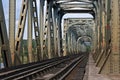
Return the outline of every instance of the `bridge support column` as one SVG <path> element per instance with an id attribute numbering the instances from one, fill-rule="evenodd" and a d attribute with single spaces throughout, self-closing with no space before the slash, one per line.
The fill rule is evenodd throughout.
<path id="1" fill-rule="evenodd" d="M 64 14 L 59 12 L 58 15 L 58 19 L 57 17 L 58 21 L 57 20 L 58 28 L 58 53 L 61 55 L 59 56 L 63 56 L 63 52 L 62 41 L 62 28 L 61 23 L 63 15 Z"/>
<path id="2" fill-rule="evenodd" d="M 0 0 L 0 40 L 1 52 L 3 60 L 3 63 L 5 68 L 12 66 L 12 62 L 10 50 L 9 43 L 8 39 L 6 26 L 5 21 L 4 13 L 3 9 L 2 0 Z"/>
<path id="3" fill-rule="evenodd" d="M 43 29 L 42 28 L 41 29 L 43 31 L 43 56 L 44 56 L 44 60 L 45 58 L 49 58 L 49 55 L 48 55 L 48 7 L 47 6 L 48 6 L 48 3 L 47 0 L 45 0 L 45 4 L 46 6 L 45 7 L 47 8 L 45 9 L 46 11 L 45 11 L 44 17 L 45 17 L 45 19 L 44 22 L 45 24 L 43 25 L 44 26 Z M 41 35 L 42 35 L 42 32 L 41 32 Z M 40 15 L 43 16 L 43 15 Z M 42 18 L 41 19 L 42 19 Z M 43 21 L 43 20 L 42 20 Z M 42 43 L 41 44 L 42 44 Z"/>
<path id="4" fill-rule="evenodd" d="M 102 33 L 101 38 L 101 50 L 97 59 L 96 64 L 97 67 L 101 67 L 103 65 L 104 61 L 105 60 L 107 55 L 106 48 L 106 27 L 105 27 L 107 22 L 107 18 L 106 20 L 107 14 L 104 12 L 108 12 L 106 10 L 106 6 L 103 6 L 108 4 L 105 4 L 105 1 L 102 1 L 101 4 L 103 7 L 101 7 L 101 12 L 102 10 L 101 17 L 102 15 L 101 21 L 102 19 L 101 25 L 102 23 L 101 28 L 101 35 Z"/>
<path id="5" fill-rule="evenodd" d="M 64 47 L 63 46 L 64 51 L 63 56 L 66 56 L 67 54 L 67 25 L 68 27 L 67 23 L 68 25 L 68 20 L 64 20 L 64 32 L 63 30 L 64 37 L 63 35 L 64 39 L 63 38 L 64 43 L 63 41 Z"/>
<path id="6" fill-rule="evenodd" d="M 15 26 L 16 16 L 16 12 L 15 14 L 16 10 L 16 0 L 9 0 L 9 38 L 10 50 L 12 58 L 12 63 L 14 66 L 14 62 L 15 48 Z"/>
<path id="7" fill-rule="evenodd" d="M 111 3 L 112 7 L 112 12 L 111 16 L 112 20 L 111 18 L 112 22 L 111 25 L 112 23 L 111 30 L 111 35 L 112 39 L 111 37 L 112 41 L 111 39 L 112 43 L 111 41 L 111 47 L 112 51 L 111 49 L 110 62 L 110 73 L 113 74 L 119 74 L 120 72 L 120 63 L 119 65 L 120 59 L 120 1 L 118 0 L 112 0 L 112 5 Z"/>
<path id="8" fill-rule="evenodd" d="M 40 39 L 41 45 L 40 43 L 41 47 L 41 58 L 44 59 L 46 58 L 46 54 L 43 49 L 44 47 L 45 49 L 44 44 L 44 34 L 45 36 L 44 31 L 44 25 L 45 27 L 44 20 L 45 22 L 44 13 L 44 7 L 45 1 L 44 0 L 40 0 Z"/>
<path id="9" fill-rule="evenodd" d="M 54 52 L 55 56 L 60 56 L 60 54 L 58 52 L 58 44 L 57 46 L 58 42 L 58 38 L 57 35 L 58 37 L 57 33 L 58 29 L 57 23 L 57 19 L 58 11 L 56 7 L 53 7 L 52 14 L 53 12 L 52 19 L 53 17 L 53 21 L 54 33 Z"/>
<path id="10" fill-rule="evenodd" d="M 105 61 L 102 67 L 101 68 L 100 73 L 109 74 L 111 74 L 116 75 L 117 73 L 117 75 L 120 74 L 120 63 L 119 65 L 120 59 L 120 39 L 119 35 L 120 37 L 119 31 L 120 33 L 120 17 L 119 13 L 120 15 L 119 7 L 120 9 L 119 5 L 120 6 L 119 2 L 120 4 L 119 0 L 112 0 L 111 3 L 112 1 L 111 6 L 111 11 L 112 9 L 111 13 L 112 11 L 111 16 L 111 41 L 108 42 L 111 43 L 110 47 L 111 45 L 111 50 L 109 50 L 109 52 L 108 56 L 107 56 Z"/>
<path id="11" fill-rule="evenodd" d="M 30 63 L 34 61 L 32 55 L 32 10 L 31 12 L 32 5 L 31 7 L 32 3 L 32 0 L 28 0 L 28 58 Z"/>
<path id="12" fill-rule="evenodd" d="M 72 53 L 70 53 L 71 51 L 71 47 L 70 40 L 71 42 L 70 34 L 71 33 L 67 32 L 67 43 L 68 47 L 67 45 L 68 49 L 68 54 L 67 52 L 68 55 Z"/>
<path id="13" fill-rule="evenodd" d="M 48 6 L 48 52 L 49 58 L 52 58 L 56 56 L 55 52 L 54 48 L 55 50 L 55 47 L 54 44 L 55 46 L 54 41 L 54 36 L 55 38 L 54 30 L 53 19 L 52 14 L 53 16 L 52 11 L 53 5 L 53 1 L 49 1 L 48 4 L 47 8 Z"/>
<path id="14" fill-rule="evenodd" d="M 102 26 L 102 10 L 101 6 L 100 6 L 99 7 L 99 11 L 100 9 L 99 13 L 98 17 L 99 15 L 99 20 L 98 25 L 99 23 L 98 28 L 98 48 L 97 52 L 98 52 L 96 59 L 97 59 L 101 51 L 101 47 L 102 39 L 102 32 L 101 34 Z M 99 5 L 100 5 L 102 4 L 100 0 Z"/>
<path id="15" fill-rule="evenodd" d="M 94 57 L 95 62 L 96 62 L 100 55 L 102 51 L 102 44 L 101 46 L 102 42 L 102 38 L 103 40 L 102 33 L 102 6 L 101 8 L 102 3 L 101 0 L 99 0 L 98 3 L 97 9 L 98 9 L 97 13 L 97 17 L 95 18 L 99 19 L 95 22 L 97 22 L 97 46 L 96 51 Z"/>

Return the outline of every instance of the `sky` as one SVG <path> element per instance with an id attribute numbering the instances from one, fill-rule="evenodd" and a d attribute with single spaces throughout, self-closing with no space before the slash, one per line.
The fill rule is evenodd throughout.
<path id="1" fill-rule="evenodd" d="M 4 11 L 5 15 L 6 27 L 7 25 L 7 32 L 9 28 L 9 0 L 2 0 L 3 4 Z M 76 14 L 71 13 L 70 14 L 66 14 L 63 16 L 62 23 L 63 23 L 64 18 L 88 18 L 88 17 L 92 18 L 93 17 L 89 14 L 85 14 L 81 13 L 83 14 L 77 13 L 79 14 L 75 13 Z M 17 27 L 18 24 L 20 13 L 21 6 L 22 2 L 22 0 L 16 0 L 16 20 L 15 24 L 16 22 L 16 27 Z M 24 38 L 27 38 L 27 28 L 26 26 L 25 29 Z M 39 11 L 39 0 L 37 0 L 38 9 Z M 17 32 L 17 28 L 16 28 L 16 29 Z M 27 24 L 25 25 L 27 26 Z M 38 14 L 38 16 L 39 16 L 39 15 Z M 8 33 L 9 33 L 9 32 L 8 31 Z M 8 35 L 9 37 L 9 34 Z"/>
<path id="2" fill-rule="evenodd" d="M 7 28 L 7 32 L 9 28 L 9 0 L 2 0 L 3 4 L 4 11 L 5 19 Z M 20 12 L 21 5 L 22 1 L 21 3 L 22 0 L 16 0 L 16 22 L 15 22 L 17 27 L 18 23 Z M 17 28 L 16 29 L 17 31 Z M 10 32 L 8 32 L 8 33 L 9 33 Z M 9 37 L 9 34 L 8 35 Z"/>

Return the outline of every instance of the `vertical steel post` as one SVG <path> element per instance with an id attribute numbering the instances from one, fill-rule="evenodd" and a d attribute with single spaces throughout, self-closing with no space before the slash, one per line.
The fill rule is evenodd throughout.
<path id="1" fill-rule="evenodd" d="M 5 62 L 3 61 L 2 60 L 2 36 L 0 32 L 0 69 L 2 67 L 1 65 L 2 61 L 3 63 Z M 1 28 L 1 24 L 0 26 Z M 1 22 L 0 21 L 0 23 L 1 23 Z"/>
<path id="2" fill-rule="evenodd" d="M 47 29 L 48 29 L 48 56 L 49 56 L 49 58 L 52 58 L 52 54 L 53 53 L 51 47 L 54 45 L 51 45 L 51 30 L 53 30 L 53 25 L 51 25 L 53 21 L 52 21 L 52 18 L 51 18 L 52 17 L 52 1 L 49 1 L 47 6 L 48 7 L 48 28 Z M 52 37 L 54 36 L 54 35 Z M 52 52 L 52 53 L 51 52 Z"/>
<path id="3" fill-rule="evenodd" d="M 55 57 L 56 57 L 55 51 L 54 48 L 54 44 L 55 46 L 54 41 L 54 36 L 55 38 L 54 33 L 54 29 L 53 22 L 52 11 L 53 5 L 53 1 L 49 1 L 48 4 L 48 53 L 50 58 Z"/>
<path id="4" fill-rule="evenodd" d="M 1 47 L 1 51 L 4 65 L 4 67 L 10 67 L 12 64 L 11 56 L 9 44 L 7 33 L 7 31 L 5 21 L 4 13 L 3 9 L 2 0 L 0 0 L 0 38 L 1 42 L 0 43 L 2 43 Z"/>
<path id="5" fill-rule="evenodd" d="M 105 15 L 103 11 L 102 12 L 102 41 L 101 48 L 104 49 L 105 49 L 105 18 L 104 20 Z"/>
<path id="6" fill-rule="evenodd" d="M 68 19 L 64 19 L 64 26 L 63 33 L 64 37 L 63 35 L 64 43 L 63 41 L 64 47 L 63 46 L 64 51 L 63 56 L 66 56 L 67 54 L 67 29 L 68 25 L 67 27 L 68 23 Z"/>
<path id="7" fill-rule="evenodd" d="M 118 0 L 112 0 L 112 11 L 111 15 L 112 13 L 111 19 L 112 17 L 111 21 L 112 19 L 112 24 L 111 31 L 112 29 L 111 33 L 112 33 L 111 35 L 112 39 L 111 37 L 112 41 L 111 39 L 112 43 L 111 41 L 112 46 L 111 57 L 111 62 L 110 66 L 111 64 L 110 71 L 111 73 L 115 74 L 119 74 L 120 72 L 120 6 L 119 8 L 120 4 L 120 1 Z"/>
<path id="8" fill-rule="evenodd" d="M 98 32 L 99 35 L 98 36 L 99 38 L 98 43 L 99 49 L 98 47 L 99 51 L 98 49 L 99 53 L 101 50 L 101 43 L 102 37 L 100 36 L 102 36 L 101 32 L 102 22 L 102 8 L 103 7 L 99 6 L 99 16 L 98 14 L 99 18 L 99 22 L 97 23 L 99 23 L 98 27 L 99 25 Z M 101 5 L 101 0 L 99 0 L 99 5 Z"/>
<path id="9" fill-rule="evenodd" d="M 32 9 L 31 11 L 32 7 L 32 0 L 29 0 L 28 3 L 28 55 L 29 59 L 28 57 L 30 64 L 33 60 L 31 59 L 33 59 L 32 54 Z"/>
<path id="10" fill-rule="evenodd" d="M 40 39 L 41 45 L 40 43 L 41 47 L 41 58 L 44 59 L 43 44 L 43 40 L 44 36 L 43 37 L 44 33 L 44 30 L 43 32 L 44 28 L 44 5 L 45 1 L 44 0 L 40 0 Z"/>
<path id="11" fill-rule="evenodd" d="M 32 0 L 32 13 L 33 21 L 34 25 L 33 23 L 34 27 L 34 30 L 36 43 L 37 49 L 37 58 L 39 62 L 41 59 L 41 54 L 40 49 L 41 51 L 40 42 L 40 30 L 39 32 L 40 28 L 39 30 L 38 19 L 37 8 L 37 4 L 36 0 Z"/>
<path id="12" fill-rule="evenodd" d="M 68 55 L 69 50 L 68 46 L 69 48 L 68 43 L 68 33 L 66 31 L 65 35 L 66 34 L 65 38 L 66 42 L 66 55 L 64 56 Z"/>
<path id="13" fill-rule="evenodd" d="M 52 13 L 54 14 L 52 16 L 53 20 L 54 32 L 54 53 L 57 57 L 59 55 L 60 56 L 57 51 L 57 23 L 56 25 L 57 21 L 56 23 L 57 10 L 56 8 L 53 8 Z"/>
<path id="14" fill-rule="evenodd" d="M 14 64 L 14 60 L 15 48 L 15 29 L 16 15 L 16 0 L 9 0 L 9 40 L 10 48 L 12 59 L 12 64 Z"/>
<path id="15" fill-rule="evenodd" d="M 69 55 L 71 51 L 71 44 L 70 43 L 71 39 L 70 35 L 71 36 L 69 31 L 67 29 L 67 35 L 68 33 L 67 38 L 68 42 L 67 40 L 68 49 L 68 53 L 67 54 Z"/>
<path id="16" fill-rule="evenodd" d="M 71 53 L 72 55 L 74 50 L 73 46 L 74 48 L 73 43 L 73 35 L 71 31 L 70 33 L 71 35 L 70 36 L 71 40 L 70 38 L 71 42 L 70 41 L 71 46 Z"/>
<path id="17" fill-rule="evenodd" d="M 110 33 L 111 29 L 110 27 L 111 27 L 110 23 L 111 17 L 111 12 L 110 14 L 111 9 L 110 11 L 111 5 L 111 0 L 106 0 L 107 4 L 106 2 L 107 6 L 107 19 L 106 32 L 106 47 L 107 49 L 110 48 L 111 38 L 111 31 Z"/>
<path id="18" fill-rule="evenodd" d="M 58 13 L 58 23 L 57 21 L 58 27 L 58 54 L 59 52 L 62 57 L 63 56 L 63 52 L 62 43 L 62 25 L 61 27 L 62 16 L 65 14 L 61 13 Z M 59 50 L 60 50 L 61 51 L 59 51 Z"/>
<path id="19" fill-rule="evenodd" d="M 119 38 L 120 34 L 119 35 L 120 31 L 120 11 L 119 13 L 120 8 L 119 5 L 120 7 L 119 0 L 111 0 L 111 40 L 109 42 L 109 48 L 112 50 L 108 50 L 112 52 L 107 53 L 108 55 L 108 57 L 106 57 L 106 60 L 102 67 L 101 66 L 100 73 L 108 74 L 112 74 L 117 75 L 115 74 L 120 74 L 120 62 L 119 64 L 120 60 L 120 53 L 119 55 L 120 51 L 120 36 Z"/>
<path id="20" fill-rule="evenodd" d="M 1 34 L 0 37 L 0 70 L 2 66 L 1 67 L 2 59 L 2 52 L 1 47 L 2 49 L 2 45 Z"/>
<path id="21" fill-rule="evenodd" d="M 48 7 L 49 9 L 48 5 L 48 1 L 46 0 L 45 1 L 45 9 L 46 7 L 45 11 L 46 9 L 44 16 L 45 14 L 44 18 L 45 16 L 44 24 L 45 22 L 43 30 L 44 31 L 43 38 L 43 54 L 44 58 L 50 58 L 50 55 L 48 53 L 48 45 L 47 47 L 48 43 Z"/>

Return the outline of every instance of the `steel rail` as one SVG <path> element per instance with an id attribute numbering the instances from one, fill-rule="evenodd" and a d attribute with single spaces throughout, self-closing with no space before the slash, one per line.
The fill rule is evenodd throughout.
<path id="1" fill-rule="evenodd" d="M 62 57 L 58 58 L 50 59 L 49 60 L 38 63 L 31 64 L 24 67 L 23 67 L 16 69 L 6 71 L 0 72 L 0 79 L 3 80 L 7 80 L 10 79 L 8 80 L 13 79 L 24 79 L 28 77 L 30 77 L 35 74 L 40 72 L 44 72 L 45 70 L 49 69 L 54 66 L 59 65 L 59 64 L 64 62 L 65 61 L 69 60 L 73 58 L 75 58 L 79 55 L 73 55 L 75 56 L 70 56 Z"/>
<path id="2" fill-rule="evenodd" d="M 15 75 L 13 75 L 15 79 L 16 80 L 22 79 L 20 80 L 27 78 L 32 76 L 30 75 L 33 75 L 37 73 L 41 73 L 40 72 L 42 73 L 57 65 L 59 65 L 59 64 L 64 62 L 65 61 L 70 59 L 62 59 L 64 60 L 56 61 L 52 63 L 47 64 L 40 67 L 34 68 L 33 69 L 22 72 L 14 76 Z M 20 76 L 20 77 L 19 78 L 19 76 Z M 15 78 L 16 77 L 18 78 Z"/>
<path id="3" fill-rule="evenodd" d="M 55 74 L 55 75 L 48 79 L 49 80 L 64 80 L 67 75 L 71 73 L 70 72 L 82 61 L 85 57 L 83 56 L 78 57 L 77 59 L 75 59 L 68 65 Z"/>

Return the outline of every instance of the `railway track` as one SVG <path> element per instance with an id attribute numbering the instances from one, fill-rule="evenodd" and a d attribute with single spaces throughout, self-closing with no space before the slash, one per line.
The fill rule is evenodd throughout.
<path id="1" fill-rule="evenodd" d="M 29 64 L 17 66 L 18 67 L 13 67 L 8 69 L 4 69 L 0 71 L 0 80 L 60 80 L 58 79 L 62 80 L 65 78 L 63 77 L 67 77 L 65 76 L 69 74 L 67 73 L 70 73 L 74 68 L 76 66 L 81 62 L 82 62 L 82 60 L 86 57 L 82 54 L 78 54 L 69 56 L 61 57 L 60 57 L 52 59 L 46 60 L 39 62 Z"/>
<path id="2" fill-rule="evenodd" d="M 89 57 L 87 53 L 86 55 L 82 60 L 77 62 L 66 74 L 67 75 L 63 76 L 61 80 L 83 80 L 86 70 L 86 66 L 88 61 L 88 57 Z"/>

